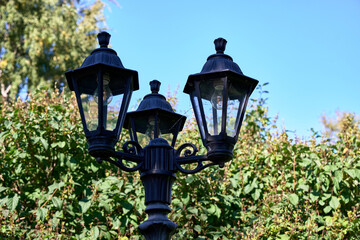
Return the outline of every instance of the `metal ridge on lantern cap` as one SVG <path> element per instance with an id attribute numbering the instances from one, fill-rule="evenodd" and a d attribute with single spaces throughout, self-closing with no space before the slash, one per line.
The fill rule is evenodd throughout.
<path id="1" fill-rule="evenodd" d="M 214 40 L 216 54 L 211 55 L 207 58 L 207 62 L 204 65 L 200 73 L 202 74 L 207 73 L 219 71 L 229 70 L 239 74 L 244 75 L 243 74 L 239 66 L 234 62 L 233 61 L 232 57 L 226 54 L 224 54 L 225 48 L 226 48 L 227 40 L 223 38 L 218 38 Z"/>
<path id="2" fill-rule="evenodd" d="M 90 55 L 86 58 L 80 68 L 82 68 L 99 63 L 113 66 L 121 68 L 125 68 L 124 67 L 120 59 L 117 55 L 116 51 L 108 47 L 111 35 L 109 33 L 105 32 L 100 32 L 97 36 L 100 47 L 92 51 Z"/>
<path id="3" fill-rule="evenodd" d="M 159 109 L 174 113 L 174 111 L 171 106 L 169 102 L 165 100 L 167 99 L 162 95 L 158 93 L 160 88 L 161 83 L 157 80 L 154 80 L 149 83 L 152 94 L 147 94 L 144 98 L 140 103 L 139 106 L 136 111 L 142 111 L 152 109 Z"/>

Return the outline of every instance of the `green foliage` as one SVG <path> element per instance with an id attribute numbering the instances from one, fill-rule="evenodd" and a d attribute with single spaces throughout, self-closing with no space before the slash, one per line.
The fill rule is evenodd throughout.
<path id="1" fill-rule="evenodd" d="M 9 0 L 0 2 L 0 75 L 1 95 L 8 100 L 18 96 L 20 90 L 26 86 L 29 91 L 40 85 L 49 87 L 62 86 L 65 80 L 63 73 L 67 70 L 71 69 L 75 66 L 80 66 L 83 60 L 95 46 L 95 36 L 99 30 L 100 24 L 103 24 L 104 18 L 102 13 L 103 7 L 103 3 L 99 0 L 96 1 L 91 4 L 87 1 L 69 0 L 64 1 L 54 0 Z"/>
<path id="2" fill-rule="evenodd" d="M 114 236 L 127 235 L 135 231 L 138 223 L 144 219 L 143 191 L 140 184 L 132 184 L 138 182 L 138 176 L 121 172 L 109 165 L 98 165 L 87 153 L 86 142 L 78 116 L 77 107 L 73 98 L 69 98 L 62 94 L 54 97 L 44 90 L 39 90 L 30 96 L 28 101 L 5 105 L 1 108 L 0 119 L 1 170 L 0 175 L 0 237 L 40 239 L 49 238 L 63 238 L 90 239 L 100 237 L 104 239 L 114 239 Z"/>
<path id="3" fill-rule="evenodd" d="M 308 142 L 290 138 L 286 131 L 277 129 L 276 120 L 268 117 L 264 99 L 252 101 L 234 153 L 234 159 L 223 168 L 213 167 L 194 175 L 178 174 L 173 189 L 170 219 L 179 225 L 173 239 L 219 239 L 357 239 L 360 232 L 359 190 L 360 174 L 360 128 L 355 126 L 350 131 L 340 130 L 336 139 L 324 139 L 316 132 Z M 43 90 L 38 90 L 26 101 L 2 106 L 0 114 L 0 238 L 23 239 L 142 239 L 136 227 L 145 219 L 144 192 L 138 173 L 125 173 L 108 164 L 98 164 L 87 152 L 85 139 L 74 99 L 63 94 L 50 94 Z M 177 146 L 188 141 L 201 146 L 200 135 L 194 130 L 195 120 L 191 119 L 179 137 Z M 123 131 L 119 146 L 126 141 L 127 133 Z M 351 120 L 344 119 L 341 126 L 350 126 L 345 122 Z M 202 146 L 200 153 L 206 153 Z"/>

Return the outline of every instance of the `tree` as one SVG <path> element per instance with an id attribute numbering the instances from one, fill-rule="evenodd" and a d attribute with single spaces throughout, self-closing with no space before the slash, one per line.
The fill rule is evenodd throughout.
<path id="1" fill-rule="evenodd" d="M 322 121 L 324 129 L 324 135 L 329 138 L 334 137 L 340 137 L 346 135 L 352 136 L 353 135 L 359 134 L 357 130 L 358 128 L 359 130 L 360 122 L 359 116 L 353 113 L 343 112 L 336 112 L 336 116 L 333 118 L 330 117 L 325 115 L 322 116 Z"/>
<path id="2" fill-rule="evenodd" d="M 56 84 L 60 87 L 63 86 L 65 80 L 64 75 L 65 71 L 81 64 L 83 60 L 95 46 L 96 41 L 94 41 L 95 36 L 104 25 L 103 6 L 105 5 L 99 0 L 93 2 L 77 0 L 10 0 L 8 1 L 0 0 L 0 78 L 1 94 L 4 100 L 11 100 L 23 93 L 31 92 L 35 86 L 44 86 L 53 88 Z"/>

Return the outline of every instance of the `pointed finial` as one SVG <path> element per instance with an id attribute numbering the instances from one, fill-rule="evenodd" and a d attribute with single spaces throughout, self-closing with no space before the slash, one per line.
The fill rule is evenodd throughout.
<path id="1" fill-rule="evenodd" d="M 104 32 L 100 32 L 97 36 L 100 47 L 108 48 L 106 47 L 108 47 L 111 35 L 107 32 L 103 31 Z"/>
<path id="2" fill-rule="evenodd" d="M 224 53 L 227 41 L 223 38 L 218 38 L 214 40 L 215 48 L 217 52 L 217 54 L 222 53 Z"/>
<path id="3" fill-rule="evenodd" d="M 150 85 L 152 93 L 158 93 L 160 88 L 161 82 L 157 80 L 154 80 L 150 82 Z"/>

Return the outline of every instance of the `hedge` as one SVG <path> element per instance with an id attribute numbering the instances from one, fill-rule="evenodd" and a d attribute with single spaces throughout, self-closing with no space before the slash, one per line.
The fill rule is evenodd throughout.
<path id="1" fill-rule="evenodd" d="M 252 100 L 234 152 L 234 159 L 223 168 L 212 167 L 194 175 L 178 174 L 173 189 L 170 219 L 178 224 L 178 228 L 172 239 L 357 239 L 360 235 L 359 185 L 360 179 L 360 133 L 359 124 L 351 113 L 342 123 L 343 129 L 334 137 L 329 139 L 316 132 L 306 140 L 289 136 L 287 131 L 277 126 L 276 117 L 270 118 L 267 113 L 268 108 L 264 98 Z M 51 93 L 44 89 L 39 89 L 23 101 L 1 104 L 0 117 L 0 239 L 143 239 L 136 227 L 145 220 L 144 191 L 138 173 L 125 173 L 107 163 L 99 164 L 87 153 L 87 146 L 74 98 L 64 93 Z M 189 119 L 175 146 L 187 142 L 195 143 L 201 150 L 200 155 L 205 153 L 193 119 Z M 128 133 L 122 132 L 118 150 L 127 139 Z"/>

